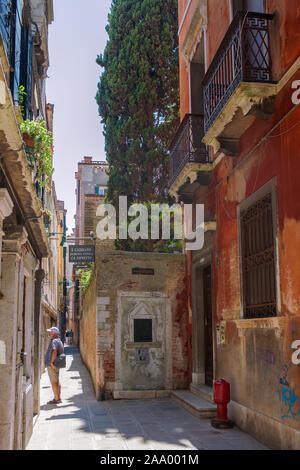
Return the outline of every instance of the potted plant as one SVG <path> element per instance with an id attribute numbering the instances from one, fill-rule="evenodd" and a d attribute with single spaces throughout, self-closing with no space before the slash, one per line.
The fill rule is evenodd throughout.
<path id="1" fill-rule="evenodd" d="M 51 222 L 53 216 L 52 212 L 46 209 L 44 209 L 43 212 L 43 221 L 46 228 L 48 228 Z"/>
<path id="2" fill-rule="evenodd" d="M 32 121 L 28 120 L 24 121 L 20 124 L 20 128 L 23 135 L 23 139 L 26 146 L 31 149 L 26 153 L 30 155 L 30 160 L 34 160 L 36 164 L 36 175 L 35 179 L 38 184 L 43 187 L 50 183 L 52 173 L 53 173 L 52 157 L 53 149 L 52 145 L 53 141 L 51 132 L 47 130 L 45 120 L 37 119 Z"/>
<path id="3" fill-rule="evenodd" d="M 27 133 L 23 133 L 22 138 L 23 136 L 23 140 L 25 144 L 25 146 L 26 146 L 30 148 L 34 148 L 34 141 L 33 137 L 32 137 L 28 134 Z"/>

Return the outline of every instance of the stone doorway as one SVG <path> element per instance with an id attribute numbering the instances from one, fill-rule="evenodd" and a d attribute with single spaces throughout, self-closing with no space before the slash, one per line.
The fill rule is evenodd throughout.
<path id="1" fill-rule="evenodd" d="M 205 353 L 205 385 L 212 387 L 213 383 L 213 339 L 212 322 L 212 275 L 211 264 L 203 270 L 203 302 L 204 324 L 204 331 Z"/>
<path id="2" fill-rule="evenodd" d="M 210 244 L 211 238 L 206 233 L 206 241 L 203 249 L 193 254 L 192 267 L 192 352 L 192 365 L 193 369 L 192 378 L 192 385 L 203 385 L 212 388 L 214 377 L 214 352 L 213 329 L 213 285 L 212 262 L 212 245 Z"/>

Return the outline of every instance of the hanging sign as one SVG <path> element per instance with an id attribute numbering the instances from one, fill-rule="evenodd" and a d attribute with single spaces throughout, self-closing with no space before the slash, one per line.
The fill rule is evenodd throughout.
<path id="1" fill-rule="evenodd" d="M 82 263 L 95 262 L 95 246 L 93 245 L 73 245 L 75 246 L 70 245 L 69 248 L 69 262 L 72 263 Z"/>

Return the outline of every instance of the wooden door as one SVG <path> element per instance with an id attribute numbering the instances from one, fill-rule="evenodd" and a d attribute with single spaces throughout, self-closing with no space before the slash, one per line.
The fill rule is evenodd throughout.
<path id="1" fill-rule="evenodd" d="M 205 355 L 205 381 L 206 385 L 211 386 L 213 385 L 213 338 L 212 315 L 212 285 L 211 266 L 209 266 L 203 270 L 203 295 L 204 317 L 204 333 Z"/>

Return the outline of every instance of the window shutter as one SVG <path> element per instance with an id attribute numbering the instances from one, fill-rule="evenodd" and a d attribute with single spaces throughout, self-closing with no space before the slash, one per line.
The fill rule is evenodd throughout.
<path id="1" fill-rule="evenodd" d="M 22 24 L 22 0 L 13 0 L 13 5 L 12 9 L 13 13 L 12 28 L 12 41 L 11 56 L 10 61 L 12 70 L 10 83 L 13 99 L 17 105 L 19 98 L 20 75 L 21 53 L 21 46 Z"/>
<path id="2" fill-rule="evenodd" d="M 22 27 L 21 59 L 20 84 L 24 86 L 26 95 L 24 95 L 24 112 L 23 114 L 25 119 L 31 119 L 32 117 L 31 107 L 32 87 L 32 39 L 30 27 Z"/>
<path id="3" fill-rule="evenodd" d="M 11 53 L 10 49 L 11 29 L 11 25 L 12 1 L 10 0 L 0 0 L 0 28 L 5 47 L 7 51 L 9 58 Z"/>

